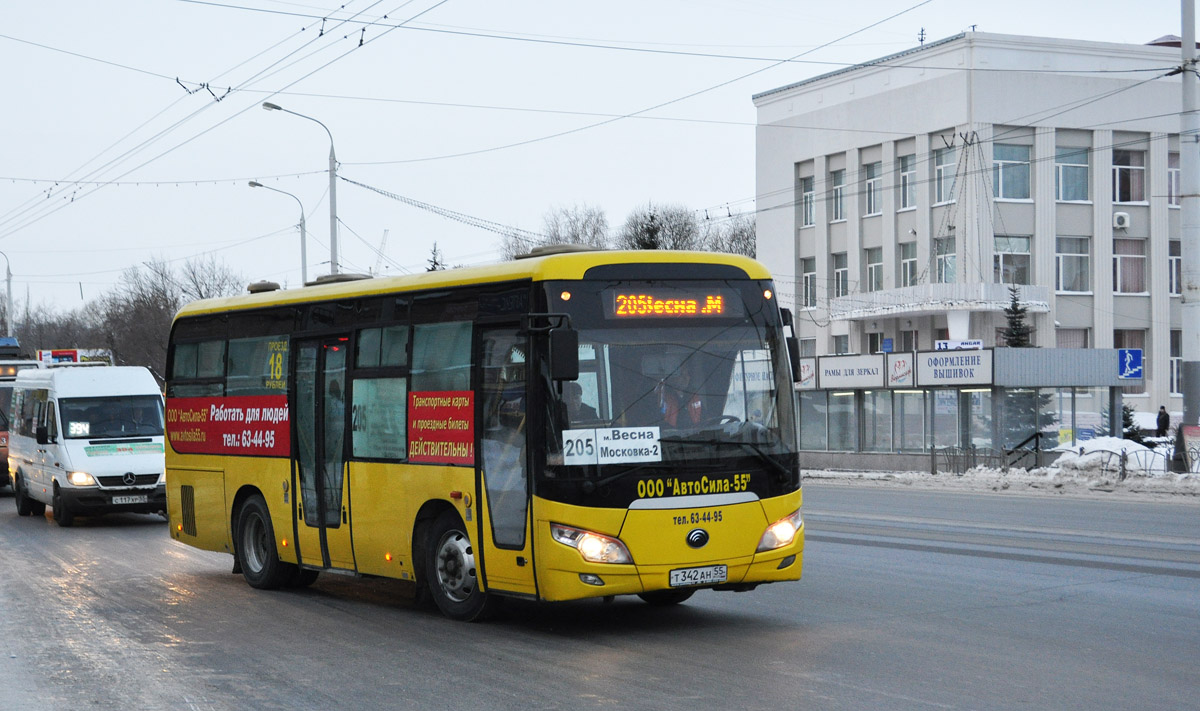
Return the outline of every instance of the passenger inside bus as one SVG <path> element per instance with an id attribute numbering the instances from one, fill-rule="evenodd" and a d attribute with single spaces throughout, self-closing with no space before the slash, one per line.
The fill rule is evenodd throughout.
<path id="1" fill-rule="evenodd" d="M 659 383 L 657 390 L 660 411 L 663 421 L 668 425 L 673 427 L 699 424 L 704 420 L 703 400 L 693 386 L 692 365 L 690 361 L 683 361 L 675 372 L 670 374 Z"/>
<path id="2" fill-rule="evenodd" d="M 563 395 L 567 408 L 568 419 L 573 423 L 578 422 L 599 420 L 599 415 L 594 408 L 583 402 L 583 387 L 576 381 L 568 381 L 564 384 Z"/>

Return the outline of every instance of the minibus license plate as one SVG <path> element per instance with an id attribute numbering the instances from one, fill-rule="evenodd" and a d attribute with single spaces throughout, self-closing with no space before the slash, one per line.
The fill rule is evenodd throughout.
<path id="1" fill-rule="evenodd" d="M 727 582 L 727 565 L 721 565 L 711 566 L 671 570 L 669 574 L 669 586 L 674 587 L 689 586 L 713 584 Z"/>
<path id="2" fill-rule="evenodd" d="M 146 503 L 148 499 L 146 494 L 140 495 L 113 496 L 112 501 L 113 505 L 126 504 L 131 504 Z"/>

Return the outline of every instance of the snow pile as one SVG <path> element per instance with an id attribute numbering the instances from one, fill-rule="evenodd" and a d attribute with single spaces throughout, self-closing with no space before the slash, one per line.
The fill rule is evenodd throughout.
<path id="1" fill-rule="evenodd" d="M 1063 446 L 1055 449 L 1062 453 L 1050 466 L 1028 470 L 1016 468 L 1006 470 L 979 466 L 962 474 L 944 473 L 933 475 L 927 471 L 892 472 L 804 471 L 803 476 L 816 480 L 836 482 L 863 482 L 933 489 L 1089 495 L 1109 495 L 1126 492 L 1139 494 L 1200 496 L 1200 474 L 1169 472 L 1170 446 L 1151 448 L 1129 440 L 1106 437 L 1078 442 L 1075 446 Z M 1124 457 L 1124 472 L 1122 476 L 1122 457 Z"/>

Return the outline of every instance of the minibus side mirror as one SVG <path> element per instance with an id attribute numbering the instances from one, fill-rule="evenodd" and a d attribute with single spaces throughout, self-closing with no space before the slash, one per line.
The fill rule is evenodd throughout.
<path id="1" fill-rule="evenodd" d="M 549 334 L 549 351 L 551 379 L 555 381 L 567 381 L 576 380 L 579 376 L 579 358 L 578 354 L 579 340 L 578 331 L 567 326 L 550 329 Z"/>
<path id="2" fill-rule="evenodd" d="M 45 425 L 41 425 L 36 428 L 36 442 L 40 445 L 45 445 L 50 443 L 48 429 Z"/>

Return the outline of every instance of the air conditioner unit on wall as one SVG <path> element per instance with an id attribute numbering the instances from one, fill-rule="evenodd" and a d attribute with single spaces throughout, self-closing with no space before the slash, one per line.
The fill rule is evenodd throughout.
<path id="1" fill-rule="evenodd" d="M 1127 229 L 1130 224 L 1130 214 L 1125 212 L 1115 212 L 1113 215 L 1113 227 L 1116 229 Z"/>

